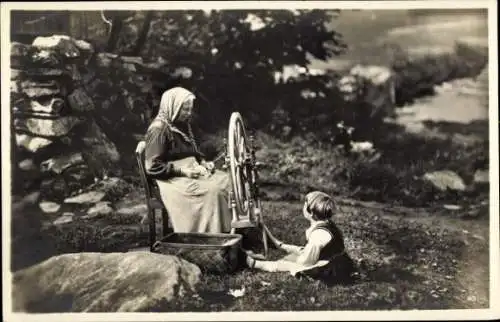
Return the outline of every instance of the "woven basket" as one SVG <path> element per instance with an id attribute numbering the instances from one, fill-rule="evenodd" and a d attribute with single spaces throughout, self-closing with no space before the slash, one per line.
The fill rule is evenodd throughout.
<path id="1" fill-rule="evenodd" d="M 236 234 L 191 233 L 171 233 L 155 244 L 154 251 L 163 254 L 177 256 L 199 266 L 201 271 L 216 274 L 232 273 L 238 266 L 238 253 L 241 246 L 242 235 Z"/>

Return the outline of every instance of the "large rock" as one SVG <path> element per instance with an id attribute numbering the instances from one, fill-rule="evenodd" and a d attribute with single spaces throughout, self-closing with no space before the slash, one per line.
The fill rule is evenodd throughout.
<path id="1" fill-rule="evenodd" d="M 37 202 L 40 198 L 40 194 L 41 195 L 39 191 L 35 191 L 37 192 L 33 192 L 28 195 L 24 196 L 21 200 L 14 200 L 12 203 L 12 207 L 11 212 L 14 214 L 18 212 L 22 211 L 29 207 L 33 207 Z"/>
<path id="2" fill-rule="evenodd" d="M 68 101 L 71 108 L 75 111 L 82 112 L 86 112 L 94 110 L 95 106 L 93 101 L 86 92 L 85 90 L 81 88 L 76 88 L 68 97 Z"/>
<path id="3" fill-rule="evenodd" d="M 10 69 L 11 73 L 10 76 L 10 80 L 17 80 L 21 79 L 24 75 L 25 74 L 24 71 L 18 69 L 12 68 Z"/>
<path id="4" fill-rule="evenodd" d="M 63 35 L 54 35 L 47 37 L 38 37 L 33 41 L 32 46 L 41 49 L 47 49 L 55 51 L 62 56 L 68 58 L 74 58 L 79 57 L 80 53 L 73 40 L 69 36 Z"/>
<path id="5" fill-rule="evenodd" d="M 485 170 L 479 169 L 474 173 L 474 177 L 473 179 L 474 183 L 484 184 L 488 184 L 489 182 L 489 170 Z"/>
<path id="6" fill-rule="evenodd" d="M 94 50 L 93 46 L 89 43 L 83 40 L 75 40 L 74 42 L 76 47 L 82 52 L 85 53 L 90 54 L 94 52 Z"/>
<path id="7" fill-rule="evenodd" d="M 105 202 L 100 202 L 95 205 L 92 207 L 87 211 L 87 215 L 86 215 L 81 218 L 90 219 L 101 216 L 109 215 L 114 212 L 114 210 L 110 202 L 109 202 L 103 201 Z"/>
<path id="8" fill-rule="evenodd" d="M 75 40 L 75 44 L 78 49 L 79 49 L 81 56 L 83 59 L 83 64 L 87 66 L 89 62 L 95 51 L 95 50 L 91 44 L 83 40 Z"/>
<path id="9" fill-rule="evenodd" d="M 13 57 L 23 57 L 27 56 L 30 50 L 31 46 L 29 45 L 17 42 L 12 42 L 10 45 L 10 56 Z"/>
<path id="10" fill-rule="evenodd" d="M 88 125 L 89 125 L 85 134 L 83 135 L 82 140 L 87 149 L 90 156 L 89 160 L 95 161 L 95 165 L 99 167 L 106 167 L 120 160 L 120 155 L 116 147 L 112 141 L 105 134 L 94 120 L 91 120 Z"/>
<path id="11" fill-rule="evenodd" d="M 49 100 L 40 101 L 34 100 L 27 100 L 23 99 L 16 101 L 13 105 L 14 112 L 24 113 L 29 114 L 41 114 L 52 115 L 56 116 L 60 114 L 64 106 L 64 100 L 61 98 L 52 98 Z"/>
<path id="12" fill-rule="evenodd" d="M 60 174 L 67 169 L 73 166 L 78 165 L 83 163 L 84 161 L 83 157 L 81 153 L 71 153 L 73 154 L 58 156 L 60 157 L 55 157 L 42 162 L 39 169 L 43 172 L 53 172 L 56 174 Z"/>
<path id="13" fill-rule="evenodd" d="M 122 64 L 122 62 L 119 56 L 115 54 L 109 53 L 101 53 L 97 54 L 97 66 L 103 68 L 107 68 L 111 66 L 111 65 L 114 61 L 119 63 Z"/>
<path id="14" fill-rule="evenodd" d="M 14 87 L 11 82 L 11 92 L 15 94 L 23 94 L 31 98 L 41 97 L 44 96 L 65 95 L 65 90 L 57 82 L 53 80 L 41 82 L 36 82 L 27 80 L 22 82 L 16 82 Z"/>
<path id="15" fill-rule="evenodd" d="M 95 204 L 99 202 L 104 198 L 106 194 L 104 192 L 96 191 L 89 191 L 76 196 L 65 199 L 64 202 L 68 204 Z"/>
<path id="16" fill-rule="evenodd" d="M 51 67 L 57 66 L 61 64 L 61 60 L 60 60 L 58 55 L 52 51 L 46 50 L 38 50 L 33 53 L 30 58 L 32 58 L 30 60 L 33 65 L 48 66 L 53 66 Z"/>
<path id="17" fill-rule="evenodd" d="M 29 68 L 24 71 L 24 75 L 25 74 L 30 77 L 59 77 L 64 75 L 68 75 L 68 72 L 62 69 L 58 68 Z"/>
<path id="18" fill-rule="evenodd" d="M 33 160 L 31 159 L 25 159 L 18 163 L 19 170 L 20 169 L 24 171 L 36 171 L 37 169 L 37 167 L 35 165 Z"/>
<path id="19" fill-rule="evenodd" d="M 72 116 L 68 116 L 55 119 L 40 119 L 34 118 L 20 119 L 16 119 L 14 122 L 15 130 L 26 131 L 36 136 L 51 137 L 59 137 L 66 136 L 76 125 L 81 123 L 83 120 L 80 118 Z"/>
<path id="20" fill-rule="evenodd" d="M 67 65 L 66 68 L 72 81 L 76 84 L 80 84 L 83 79 L 83 78 L 79 70 L 77 65 L 73 64 L 69 65 Z"/>
<path id="21" fill-rule="evenodd" d="M 67 254 L 53 257 L 39 264 L 17 272 L 13 276 L 13 289 L 12 293 L 13 311 L 18 312 L 116 312 L 149 311 L 156 308 L 159 303 L 179 299 L 196 291 L 196 287 L 200 279 L 201 273 L 200 269 L 195 265 L 176 257 L 142 251 L 125 253 L 87 253 Z"/>
<path id="22" fill-rule="evenodd" d="M 466 186 L 462 179 L 459 175 L 452 171 L 446 170 L 438 171 L 426 173 L 423 177 L 424 180 L 430 182 L 433 186 L 442 191 L 451 190 L 458 191 L 462 191 L 466 190 Z"/>
<path id="23" fill-rule="evenodd" d="M 68 196 L 70 191 L 68 190 L 68 186 L 63 176 L 55 176 L 55 177 L 44 179 L 40 184 L 40 189 L 42 197 L 47 200 L 54 200 L 60 202 L 66 197 Z"/>
<path id="24" fill-rule="evenodd" d="M 39 137 L 35 137 L 25 134 L 16 134 L 16 145 L 23 148 L 28 151 L 34 153 L 48 146 L 54 142 L 48 139 Z"/>

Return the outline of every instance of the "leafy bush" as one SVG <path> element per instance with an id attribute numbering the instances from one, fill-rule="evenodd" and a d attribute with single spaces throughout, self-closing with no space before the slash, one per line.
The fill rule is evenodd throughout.
<path id="1" fill-rule="evenodd" d="M 428 54 L 418 57 L 413 57 L 409 54 L 401 50 L 394 57 L 391 66 L 396 75 L 396 104 L 401 105 L 412 102 L 417 97 L 428 94 L 434 94 L 434 86 L 456 78 L 471 77 L 478 75 L 485 66 L 487 62 L 487 52 L 478 48 L 474 48 L 464 43 L 457 43 L 453 53 L 432 54 Z"/>

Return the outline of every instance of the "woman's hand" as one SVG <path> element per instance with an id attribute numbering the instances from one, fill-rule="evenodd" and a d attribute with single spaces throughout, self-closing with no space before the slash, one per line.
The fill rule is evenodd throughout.
<path id="1" fill-rule="evenodd" d="M 208 161 L 203 160 L 201 163 L 202 166 L 206 168 L 205 169 L 210 173 L 213 173 L 215 169 L 215 165 L 214 162 Z"/>
<path id="2" fill-rule="evenodd" d="M 209 173 L 206 168 L 200 165 L 197 166 L 184 168 L 180 171 L 182 171 L 183 175 L 189 178 L 198 178 L 202 176 L 207 176 L 210 174 Z"/>

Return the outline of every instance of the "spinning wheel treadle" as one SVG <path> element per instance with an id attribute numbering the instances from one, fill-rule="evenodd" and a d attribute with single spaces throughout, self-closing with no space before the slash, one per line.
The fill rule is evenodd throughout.
<path id="1" fill-rule="evenodd" d="M 265 256 L 267 256 L 267 237 L 268 230 L 264 228 L 261 212 L 261 204 L 258 195 L 258 191 L 255 152 L 252 137 L 247 137 L 245 125 L 239 112 L 233 112 L 229 122 L 226 163 L 226 167 L 230 169 L 231 185 L 231 189 L 229 201 L 229 206 L 232 212 L 232 221 L 231 225 L 233 234 L 235 229 L 255 227 L 261 228 L 264 245 Z"/>

